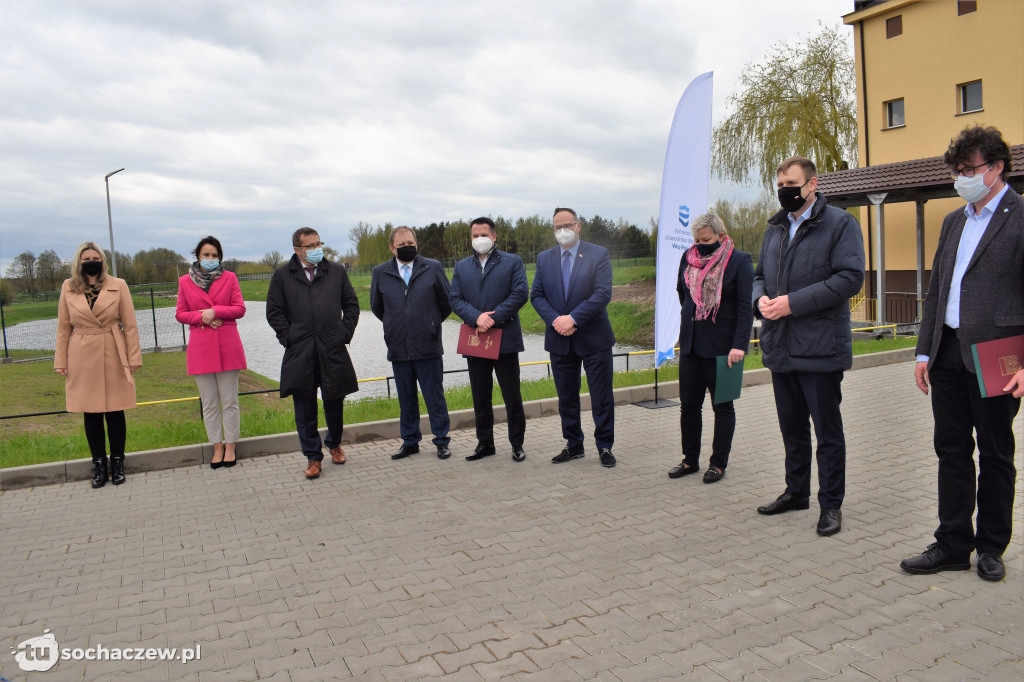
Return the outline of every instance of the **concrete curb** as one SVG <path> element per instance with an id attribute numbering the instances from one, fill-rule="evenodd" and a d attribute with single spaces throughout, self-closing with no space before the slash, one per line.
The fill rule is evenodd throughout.
<path id="1" fill-rule="evenodd" d="M 0 491 L 91 479 L 91 460 L 86 458 L 0 469 Z M 208 464 L 213 454 L 213 444 L 204 443 L 130 453 L 126 455 L 125 467 L 128 474 L 187 466 Z M 300 448 L 297 433 L 284 433 L 240 439 L 236 446 L 236 458 L 243 459 L 267 455 L 298 452 Z M 399 438 L 399 420 L 391 419 L 344 426 L 344 444 L 352 444 Z M 909 361 L 915 358 L 915 349 L 907 348 L 853 357 L 853 370 Z M 615 404 L 628 404 L 655 399 L 654 384 L 615 389 Z M 558 415 L 557 397 L 523 403 L 527 419 Z M 451 430 L 473 428 L 475 424 L 473 409 L 450 412 Z M 771 373 L 766 368 L 745 372 L 743 383 L 745 387 L 771 383 Z M 657 398 L 678 398 L 678 381 L 659 384 Z M 501 405 L 494 408 L 496 423 L 505 421 L 505 407 Z M 581 398 L 581 410 L 590 410 L 590 395 L 585 393 Z M 424 414 L 421 418 L 421 431 L 430 434 L 429 419 Z M 324 436 L 327 429 L 321 429 Z"/>

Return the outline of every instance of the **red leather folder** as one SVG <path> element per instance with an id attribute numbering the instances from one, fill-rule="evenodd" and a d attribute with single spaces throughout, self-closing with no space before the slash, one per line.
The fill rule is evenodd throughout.
<path id="1" fill-rule="evenodd" d="M 983 398 L 1008 395 L 1002 391 L 1012 375 L 1024 367 L 1024 334 L 972 345 L 972 352 L 981 395 Z"/>
<path id="2" fill-rule="evenodd" d="M 475 327 L 465 324 L 461 324 L 457 352 L 462 355 L 493 359 L 498 359 L 502 330 L 493 328 L 485 332 L 478 333 Z"/>

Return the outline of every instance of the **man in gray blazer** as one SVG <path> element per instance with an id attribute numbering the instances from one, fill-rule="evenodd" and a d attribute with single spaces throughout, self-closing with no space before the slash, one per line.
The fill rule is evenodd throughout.
<path id="1" fill-rule="evenodd" d="M 924 394 L 931 392 L 934 421 L 934 446 L 938 459 L 938 527 L 934 534 L 936 541 L 921 554 L 904 560 L 900 566 L 908 572 L 922 574 L 969 569 L 971 550 L 978 550 L 977 573 L 983 579 L 997 581 L 1006 576 L 1002 556 L 1011 538 L 1015 481 L 1013 424 L 1024 390 L 1024 369 L 1007 378 L 1004 395 L 982 398 L 973 362 L 971 344 L 1024 334 L 1024 199 L 1005 183 L 1011 167 L 1010 149 L 997 129 L 974 126 L 965 129 L 951 143 L 944 156 L 959 195 L 969 204 L 948 214 L 943 222 L 923 314 L 917 351 L 916 384 Z M 980 473 L 976 478 L 974 465 L 975 433 L 978 445 Z M 977 532 L 972 521 L 977 503 Z"/>

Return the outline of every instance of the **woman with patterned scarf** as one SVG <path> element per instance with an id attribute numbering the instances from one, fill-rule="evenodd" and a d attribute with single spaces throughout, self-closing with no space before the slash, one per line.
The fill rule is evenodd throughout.
<path id="1" fill-rule="evenodd" d="M 698 215 L 691 226 L 695 244 L 682 256 L 677 281 L 677 288 L 681 305 L 679 377 L 683 462 L 669 471 L 669 478 L 679 478 L 699 471 L 702 425 L 702 407 L 707 390 L 714 392 L 716 377 L 716 356 L 728 356 L 728 365 L 742 361 L 748 347 L 753 320 L 752 293 L 754 271 L 750 255 L 735 249 L 722 220 L 715 214 Z M 703 478 L 704 483 L 715 483 L 723 477 L 729 458 L 736 420 L 733 401 L 714 404 L 714 432 L 709 467 Z"/>
<path id="2" fill-rule="evenodd" d="M 214 447 L 210 468 L 231 467 L 235 464 L 235 444 L 240 438 L 240 414 L 238 398 L 238 382 L 240 370 L 246 368 L 245 355 L 235 321 L 245 315 L 245 308 L 237 278 L 232 272 L 223 270 L 223 253 L 220 241 L 208 235 L 200 241 L 194 252 L 196 259 L 188 273 L 180 278 L 177 302 L 176 319 L 190 328 L 186 357 L 188 375 L 194 375 L 199 389 L 204 422 L 208 436 Z"/>

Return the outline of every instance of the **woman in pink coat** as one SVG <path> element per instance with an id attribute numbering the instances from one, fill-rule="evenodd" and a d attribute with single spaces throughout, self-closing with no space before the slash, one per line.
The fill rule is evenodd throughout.
<path id="1" fill-rule="evenodd" d="M 238 382 L 240 370 L 247 367 L 244 352 L 235 321 L 245 315 L 245 307 L 236 275 L 222 268 L 223 251 L 219 240 L 209 235 L 200 241 L 194 252 L 196 259 L 187 275 L 180 277 L 177 302 L 176 319 L 190 328 L 187 350 L 187 373 L 195 377 L 199 389 L 205 427 L 210 440 L 214 445 L 214 454 L 210 465 L 213 469 L 235 466 L 235 445 L 240 435 L 240 415 L 238 397 Z"/>

